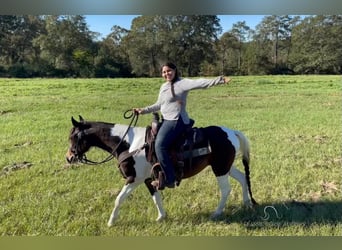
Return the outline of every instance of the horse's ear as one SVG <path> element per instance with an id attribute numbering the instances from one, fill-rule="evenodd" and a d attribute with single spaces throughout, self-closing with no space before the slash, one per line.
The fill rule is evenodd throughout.
<path id="1" fill-rule="evenodd" d="M 82 116 L 80 115 L 79 114 L 79 119 L 81 123 L 84 123 L 84 120 Z"/>
<path id="2" fill-rule="evenodd" d="M 72 116 L 71 119 L 71 120 L 74 127 L 80 127 L 80 123 L 76 121 Z"/>

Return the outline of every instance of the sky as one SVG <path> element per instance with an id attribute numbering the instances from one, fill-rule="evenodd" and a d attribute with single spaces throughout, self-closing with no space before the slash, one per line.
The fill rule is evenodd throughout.
<path id="1" fill-rule="evenodd" d="M 103 38 L 107 36 L 111 32 L 111 28 L 115 25 L 125 28 L 129 30 L 131 27 L 131 21 L 138 15 L 85 15 L 86 21 L 90 30 L 91 31 L 100 33 L 102 35 L 98 38 Z M 255 26 L 261 22 L 265 15 L 218 15 L 222 29 L 223 29 L 223 33 L 231 29 L 233 24 L 239 21 L 246 21 L 247 26 L 255 30 Z"/>

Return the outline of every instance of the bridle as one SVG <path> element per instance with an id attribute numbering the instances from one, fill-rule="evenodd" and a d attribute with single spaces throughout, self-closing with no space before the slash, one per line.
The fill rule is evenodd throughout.
<path id="1" fill-rule="evenodd" d="M 80 131 L 78 132 L 76 137 L 77 139 L 75 147 L 76 156 L 80 162 L 85 164 L 92 165 L 97 165 L 102 164 L 108 162 L 114 158 L 115 157 L 121 158 L 117 155 L 117 152 L 116 152 L 118 148 L 124 140 L 124 139 L 132 125 L 134 123 L 133 127 L 134 126 L 136 126 L 138 119 L 138 113 L 131 110 L 131 109 L 126 111 L 125 111 L 123 115 L 124 119 L 131 119 L 131 120 L 124 134 L 121 138 L 119 142 L 112 151 L 108 157 L 101 161 L 94 161 L 87 159 L 86 153 L 78 155 L 79 150 L 78 152 L 79 143 L 80 139 L 85 135 L 85 131 Z M 130 155 L 131 155 L 135 154 L 138 150 L 131 152 Z M 139 151 L 145 147 L 145 145 L 144 144 L 140 150 L 139 148 Z M 127 113 L 131 112 L 131 114 Z"/>

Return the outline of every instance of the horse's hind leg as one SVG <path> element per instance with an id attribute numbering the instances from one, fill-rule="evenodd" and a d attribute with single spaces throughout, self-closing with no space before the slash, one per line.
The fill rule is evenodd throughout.
<path id="1" fill-rule="evenodd" d="M 109 220 L 107 226 L 108 224 L 108 227 L 114 226 L 113 225 L 115 221 L 118 217 L 119 213 L 119 209 L 124 200 L 129 196 L 129 194 L 141 183 L 139 183 L 133 182 L 135 183 L 126 184 L 122 189 L 117 197 L 116 196 L 115 204 L 114 208 L 112 212 Z"/>
<path id="2" fill-rule="evenodd" d="M 248 188 L 246 180 L 245 174 L 243 173 L 234 166 L 236 165 L 232 165 L 229 175 L 233 178 L 237 180 L 240 184 L 242 188 L 243 201 L 246 206 L 251 206 L 251 204 L 252 204 L 248 194 Z"/>
<path id="3" fill-rule="evenodd" d="M 223 211 L 229 195 L 231 191 L 230 184 L 228 178 L 228 173 L 222 176 L 216 176 L 221 194 L 221 199 L 217 208 L 215 212 L 213 213 L 212 218 L 216 218 L 220 216 L 221 215 Z"/>

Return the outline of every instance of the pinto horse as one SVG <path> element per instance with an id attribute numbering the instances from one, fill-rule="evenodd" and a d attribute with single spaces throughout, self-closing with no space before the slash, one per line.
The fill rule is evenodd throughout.
<path id="1" fill-rule="evenodd" d="M 106 162 L 115 157 L 118 160 L 120 172 L 126 180 L 125 184 L 118 195 L 115 200 L 115 205 L 108 222 L 108 226 L 112 226 L 119 215 L 119 208 L 124 201 L 140 184 L 144 183 L 149 191 L 156 206 L 158 211 L 157 221 L 161 221 L 166 217 L 166 213 L 163 207 L 160 193 L 152 184 L 153 180 L 151 176 L 152 165 L 147 160 L 144 148 L 146 145 L 145 139 L 147 128 L 111 123 L 86 121 L 80 116 L 80 121 L 76 121 L 72 116 L 71 120 L 73 125 L 69 135 L 70 146 L 67 151 L 66 157 L 67 161 L 71 164 L 79 161 L 87 163 L 95 163 L 86 158 L 85 153 L 92 147 L 97 147 L 110 153 L 109 157 L 100 163 Z M 235 179 L 241 184 L 244 204 L 248 206 L 257 204 L 252 195 L 250 182 L 249 169 L 249 156 L 250 150 L 248 140 L 241 132 L 218 126 L 202 127 L 203 135 L 210 145 L 211 151 L 206 154 L 192 159 L 190 168 L 184 167 L 183 178 L 188 178 L 197 174 L 210 165 L 216 177 L 221 194 L 221 198 L 217 207 L 212 216 L 214 219 L 222 214 L 227 200 L 231 190 L 228 177 L 229 175 Z M 238 170 L 234 164 L 234 161 L 241 151 L 245 174 Z"/>

